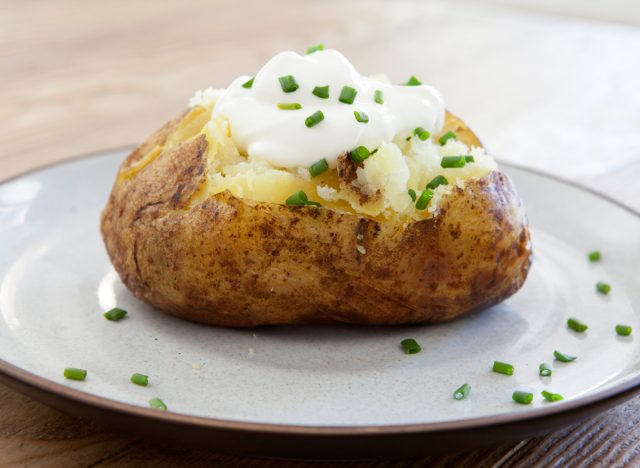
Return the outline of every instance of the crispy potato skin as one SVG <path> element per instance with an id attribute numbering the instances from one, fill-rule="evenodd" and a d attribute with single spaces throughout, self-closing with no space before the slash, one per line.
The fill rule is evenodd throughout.
<path id="1" fill-rule="evenodd" d="M 458 188 L 444 200 L 438 217 L 401 226 L 395 222 L 378 222 L 361 216 L 315 207 L 292 207 L 240 199 L 226 192 L 212 196 L 189 209 L 189 201 L 205 178 L 207 139 L 202 135 L 163 152 L 132 178 L 118 178 L 101 218 L 101 232 L 113 264 L 124 283 L 137 297 L 170 314 L 198 322 L 224 326 L 245 327 L 282 324 L 342 323 L 363 324 L 398 324 L 443 322 L 503 301 L 519 289 L 527 276 L 531 253 L 530 239 L 522 204 L 508 176 L 495 171 L 480 179 L 469 181 L 464 189 Z M 138 162 L 153 146 L 162 144 L 179 122 L 179 118 L 167 124 L 123 162 L 121 171 Z M 460 140 L 479 145 L 475 136 L 459 119 L 448 115 L 448 127 L 457 129 Z"/>

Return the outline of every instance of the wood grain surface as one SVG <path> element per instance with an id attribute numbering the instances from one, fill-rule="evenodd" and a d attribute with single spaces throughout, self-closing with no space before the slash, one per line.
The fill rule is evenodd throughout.
<path id="1" fill-rule="evenodd" d="M 449 97 L 454 107 L 503 159 L 540 168 L 541 163 L 571 159 L 564 176 L 602 191 L 640 210 L 640 118 L 637 88 L 629 88 L 625 82 L 640 83 L 638 56 L 640 49 L 640 13 L 637 6 L 618 0 L 599 22 L 597 2 L 590 1 L 583 12 L 579 1 L 558 9 L 556 2 L 537 3 L 536 11 L 512 8 L 507 0 L 470 5 L 464 2 L 342 2 L 334 1 L 310 2 L 246 0 L 242 2 L 116 1 L 109 2 L 4 0 L 0 2 L 0 140 L 0 179 L 75 155 L 137 143 L 165 121 L 182 110 L 193 90 L 209 86 L 224 86 L 240 73 L 250 73 L 276 52 L 286 49 L 302 50 L 309 44 L 327 41 L 350 57 L 362 72 L 386 71 L 396 82 L 413 73 L 426 76 Z M 0 466 L 278 466 L 291 467 L 328 466 L 320 463 L 259 460 L 162 444 L 102 429 L 91 422 L 67 416 L 0 386 Z M 455 453 L 416 460 L 345 463 L 344 467 L 405 466 L 611 466 L 640 463 L 640 397 L 583 423 L 539 438 L 468 453 Z M 561 37 L 564 56 L 553 62 L 569 71 L 596 61 L 609 60 L 593 77 L 575 79 L 578 89 L 606 88 L 607 92 L 582 93 L 596 116 L 606 117 L 612 152 L 584 151 L 579 142 L 594 130 L 578 104 L 573 115 L 559 96 L 547 92 L 528 102 L 531 85 L 512 68 L 539 69 Z M 551 124 L 539 118 L 548 115 L 563 137 L 534 159 L 525 151 L 534 141 L 512 152 L 509 136 Z M 571 92 L 565 73 L 532 76 L 537 85 Z M 607 80 L 626 72 L 626 80 L 607 88 Z M 501 67 L 491 77 L 481 71 L 488 65 Z M 479 67 L 476 74 L 460 69 L 461 64 Z M 495 76 L 510 76 L 508 84 L 497 82 Z M 553 122 L 554 114 L 573 121 Z M 556 4 L 547 12 L 539 5 Z M 578 63 L 584 53 L 589 60 Z M 508 122 L 505 128 L 493 122 Z"/>

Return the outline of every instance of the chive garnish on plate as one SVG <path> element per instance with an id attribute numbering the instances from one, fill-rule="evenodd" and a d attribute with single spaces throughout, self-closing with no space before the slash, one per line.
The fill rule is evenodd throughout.
<path id="1" fill-rule="evenodd" d="M 444 146 L 448 140 L 452 139 L 457 140 L 457 136 L 453 131 L 449 131 L 443 135 L 439 138 L 439 142 L 441 146 Z"/>
<path id="2" fill-rule="evenodd" d="M 248 89 L 252 87 L 255 77 L 253 77 L 249 79 L 249 80 L 242 84 L 242 87 Z"/>
<path id="3" fill-rule="evenodd" d="M 368 149 L 364 146 L 359 146 L 353 150 L 349 153 L 350 158 L 355 162 L 357 163 L 361 163 L 368 158 L 371 154 Z"/>
<path id="4" fill-rule="evenodd" d="M 369 122 L 369 118 L 367 114 L 363 112 L 359 111 L 354 111 L 354 115 L 356 120 L 361 123 L 367 123 Z"/>
<path id="5" fill-rule="evenodd" d="M 320 43 L 314 46 L 309 47 L 306 52 L 307 55 L 315 52 L 324 50 L 324 45 Z"/>
<path id="6" fill-rule="evenodd" d="M 416 77 L 412 75 L 407 81 L 405 84 L 407 86 L 415 86 L 422 85 L 422 82 Z"/>
<path id="7" fill-rule="evenodd" d="M 629 325 L 619 324 L 615 326 L 615 330 L 618 335 L 623 336 L 629 336 L 632 332 L 632 327 Z"/>
<path id="8" fill-rule="evenodd" d="M 541 394 L 547 401 L 554 402 L 564 400 L 563 396 L 559 394 L 550 392 L 546 390 L 542 390 Z"/>
<path id="9" fill-rule="evenodd" d="M 293 75 L 286 75 L 278 78 L 282 89 L 285 93 L 290 93 L 296 91 L 299 87 L 298 83 Z"/>
<path id="10" fill-rule="evenodd" d="M 73 368 L 65 368 L 64 371 L 64 377 L 68 379 L 80 381 L 84 381 L 85 380 L 87 375 L 87 371 L 85 369 Z"/>
<path id="11" fill-rule="evenodd" d="M 380 90 L 375 90 L 374 93 L 374 101 L 379 104 L 384 104 L 384 96 L 382 91 Z"/>
<path id="12" fill-rule="evenodd" d="M 305 125 L 309 128 L 313 127 L 319 123 L 323 120 L 324 120 L 324 115 L 322 111 L 318 110 L 305 119 Z"/>
<path id="13" fill-rule="evenodd" d="M 611 290 L 611 286 L 607 283 L 603 282 L 599 281 L 601 282 L 597 282 L 596 287 L 597 291 L 605 295 L 609 294 Z"/>
<path id="14" fill-rule="evenodd" d="M 434 177 L 425 187 L 433 190 L 437 188 L 438 186 L 443 185 L 448 185 L 448 181 L 444 176 L 440 175 Z"/>
<path id="15" fill-rule="evenodd" d="M 422 210 L 426 209 L 430 201 L 433 197 L 433 191 L 430 189 L 424 189 L 418 198 L 416 202 L 415 206 L 417 210 Z"/>
<path id="16" fill-rule="evenodd" d="M 322 205 L 317 202 L 309 200 L 307 194 L 303 190 L 299 190 L 290 196 L 286 199 L 285 204 L 289 206 L 304 206 L 311 205 L 320 207 Z"/>
<path id="17" fill-rule="evenodd" d="M 165 403 L 159 398 L 157 397 L 152 398 L 154 399 L 149 400 L 149 405 L 151 408 L 166 411 L 167 407 Z"/>
<path id="18" fill-rule="evenodd" d="M 591 262 L 596 262 L 600 260 L 601 260 L 601 252 L 597 250 L 593 251 L 588 253 L 588 260 Z"/>
<path id="19" fill-rule="evenodd" d="M 545 363 L 541 363 L 539 366 L 539 375 L 543 377 L 548 377 L 552 375 L 552 369 Z"/>
<path id="20" fill-rule="evenodd" d="M 522 404 L 530 404 L 533 400 L 533 394 L 529 392 L 516 390 L 517 391 L 514 391 L 512 395 L 512 399 L 516 402 Z"/>
<path id="21" fill-rule="evenodd" d="M 415 190 L 409 188 L 408 193 L 413 202 L 415 202 L 417 197 Z"/>
<path id="22" fill-rule="evenodd" d="M 127 315 L 127 311 L 117 307 L 115 307 L 108 311 L 103 314 L 103 315 L 107 320 L 114 321 L 118 321 L 125 317 Z"/>
<path id="23" fill-rule="evenodd" d="M 423 128 L 424 127 L 417 127 L 416 129 L 415 127 L 413 134 L 418 137 L 421 141 L 424 141 L 430 138 L 430 133 Z"/>
<path id="24" fill-rule="evenodd" d="M 555 350 L 553 354 L 556 359 L 561 362 L 571 362 L 575 360 L 577 358 L 574 356 L 568 355 L 556 350 Z"/>
<path id="25" fill-rule="evenodd" d="M 441 168 L 461 168 L 465 166 L 466 160 L 465 156 L 444 156 L 441 161 Z"/>
<path id="26" fill-rule="evenodd" d="M 298 103 L 278 103 L 277 105 L 278 109 L 285 110 L 295 110 L 302 109 L 302 105 Z"/>
<path id="27" fill-rule="evenodd" d="M 572 317 L 567 320 L 567 326 L 577 332 L 583 332 L 587 330 L 588 329 L 588 325 L 581 321 L 575 318 Z"/>
<path id="28" fill-rule="evenodd" d="M 470 393 L 470 389 L 471 389 L 470 385 L 465 383 L 460 387 L 453 393 L 453 398 L 456 400 L 461 400 L 465 398 Z"/>
<path id="29" fill-rule="evenodd" d="M 514 366 L 508 363 L 503 362 L 499 361 L 494 361 L 493 366 L 492 368 L 493 372 L 500 373 L 506 375 L 513 375 L 514 371 Z"/>
<path id="30" fill-rule="evenodd" d="M 323 173 L 329 169 L 329 166 L 327 160 L 323 158 L 319 161 L 313 164 L 309 167 L 309 172 L 312 178 L 313 178 Z"/>
<path id="31" fill-rule="evenodd" d="M 129 380 L 133 383 L 140 386 L 147 386 L 148 384 L 148 376 L 143 374 L 138 373 L 134 373 Z"/>
<path id="32" fill-rule="evenodd" d="M 341 91 L 339 98 L 339 101 L 348 104 L 353 104 L 354 101 L 357 94 L 357 90 L 352 87 L 348 86 L 344 86 Z"/>
<path id="33" fill-rule="evenodd" d="M 401 341 L 401 345 L 406 355 L 407 354 L 416 354 L 420 352 L 421 350 L 421 346 L 417 343 L 415 339 L 409 338 Z"/>
<path id="34" fill-rule="evenodd" d="M 320 98 L 324 99 L 328 99 L 329 97 L 329 85 L 325 85 L 327 86 L 317 86 L 313 88 L 312 94 Z"/>

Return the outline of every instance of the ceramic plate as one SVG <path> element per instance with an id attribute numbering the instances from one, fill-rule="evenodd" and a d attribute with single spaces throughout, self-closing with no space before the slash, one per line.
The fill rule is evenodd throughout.
<path id="1" fill-rule="evenodd" d="M 640 216 L 605 198 L 552 178 L 505 164 L 502 168 L 513 177 L 524 200 L 532 228 L 534 262 L 525 286 L 505 303 L 466 318 L 442 325 L 362 328 L 346 326 L 280 327 L 243 330 L 209 327 L 172 318 L 135 299 L 120 282 L 107 257 L 98 229 L 99 215 L 106 200 L 118 166 L 128 151 L 116 150 L 32 172 L 0 184 L 0 375 L 5 382 L 51 405 L 137 432 L 249 454 L 322 458 L 406 456 L 453 448 L 458 449 L 539 434 L 595 412 L 633 395 L 640 384 L 640 339 L 616 336 L 615 324 L 629 324 L 640 333 Z M 412 336 L 424 347 L 420 354 L 404 355 L 398 342 Z M 527 406 L 512 402 L 511 395 L 518 388 L 535 393 L 534 403 Z M 85 382 L 65 380 L 64 367 L 86 368 L 89 374 Z M 130 312 L 121 322 L 106 321 L 101 313 L 117 305 Z M 514 364 L 515 375 L 507 376 L 491 372 L 494 359 Z M 589 329 L 581 334 L 568 329 L 565 322 L 572 315 L 589 324 Z M 452 392 L 463 383 L 471 384 L 471 394 L 462 401 L 453 400 Z M 150 375 L 150 386 L 138 387 L 128 381 L 133 372 Z M 565 401 L 548 404 L 539 395 L 545 389 L 565 395 Z M 148 401 L 157 395 L 168 405 L 168 412 L 148 409 Z M 573 363 L 560 363 L 552 358 L 555 349 L 578 357 Z M 545 361 L 553 367 L 553 377 L 539 378 L 538 365 Z M 597 248 L 603 252 L 602 262 L 588 263 L 586 253 Z M 598 280 L 613 285 L 608 297 L 595 291 Z"/>

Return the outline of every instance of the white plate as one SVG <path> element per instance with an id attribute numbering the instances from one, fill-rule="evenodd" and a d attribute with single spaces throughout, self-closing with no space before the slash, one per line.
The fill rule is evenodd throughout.
<path id="1" fill-rule="evenodd" d="M 591 405 L 636 387 L 640 379 L 640 339 L 617 336 L 613 328 L 619 323 L 629 324 L 640 334 L 640 216 L 608 200 L 546 176 L 505 165 L 524 199 L 532 229 L 534 262 L 524 288 L 503 304 L 463 319 L 442 325 L 362 328 L 346 326 L 284 327 L 243 330 L 208 327 L 170 317 L 135 299 L 122 284 L 109 263 L 98 229 L 100 212 L 106 200 L 118 165 L 128 151 L 118 150 L 33 172 L 0 185 L 0 360 L 5 379 L 61 397 L 67 401 L 65 408 L 74 412 L 73 401 L 148 417 L 156 422 L 173 418 L 172 414 L 141 410 L 153 396 L 161 397 L 171 412 L 187 416 L 172 420 L 193 426 L 199 416 L 211 427 L 229 424 L 260 433 L 262 425 L 303 426 L 334 434 L 365 430 L 389 434 L 413 427 L 418 432 L 478 428 L 496 423 L 525 421 Z M 536 395 L 532 406 L 517 405 L 510 397 L 514 389 L 528 389 Z M 62 373 L 65 367 L 87 368 L 89 377 L 83 382 L 64 380 Z M 409 336 L 421 343 L 423 351 L 416 355 L 404 355 L 398 343 Z M 130 312 L 121 322 L 108 322 L 101 313 L 116 305 Z M 491 372 L 494 359 L 513 363 L 516 373 L 510 377 Z M 566 328 L 566 320 L 573 315 L 590 325 L 582 335 Z M 129 376 L 136 371 L 151 376 L 146 389 L 129 383 Z M 451 393 L 464 382 L 473 387 L 467 399 L 455 402 Z M 550 405 L 539 394 L 544 389 L 563 394 L 567 400 Z M 552 358 L 554 349 L 579 357 L 574 363 L 559 363 Z M 554 370 L 552 378 L 539 378 L 538 364 L 549 362 Z M 613 285 L 609 297 L 596 292 L 595 284 L 601 280 Z M 596 248 L 603 252 L 602 262 L 590 264 L 585 255 Z"/>

